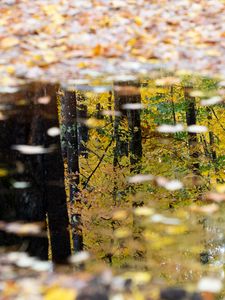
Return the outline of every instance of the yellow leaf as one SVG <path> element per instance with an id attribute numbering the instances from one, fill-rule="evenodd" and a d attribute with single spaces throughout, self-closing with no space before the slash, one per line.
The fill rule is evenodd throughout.
<path id="1" fill-rule="evenodd" d="M 75 290 L 69 289 L 58 287 L 53 287 L 48 290 L 44 297 L 44 300 L 62 300 L 60 299 L 67 300 L 73 300 L 75 299 L 77 294 Z"/>
<path id="2" fill-rule="evenodd" d="M 5 49 L 10 48 L 19 44 L 19 39 L 16 37 L 5 37 L 7 38 L 3 38 L 0 43 L 0 48 L 1 48 Z"/>
<path id="3" fill-rule="evenodd" d="M 53 52 L 55 51 L 45 51 L 44 55 L 43 53 L 43 58 L 46 63 L 50 64 L 56 62 L 58 59 L 55 53 Z"/>
<path id="4" fill-rule="evenodd" d="M 8 74 L 14 74 L 15 72 L 15 67 L 11 65 L 10 65 L 6 67 L 6 70 Z"/>
<path id="5" fill-rule="evenodd" d="M 88 66 L 88 63 L 86 62 L 79 62 L 77 65 L 78 68 L 84 68 Z"/>
<path id="6" fill-rule="evenodd" d="M 137 16 L 137 17 L 134 18 L 135 23 L 139 26 L 141 26 L 143 23 L 141 18 Z"/>

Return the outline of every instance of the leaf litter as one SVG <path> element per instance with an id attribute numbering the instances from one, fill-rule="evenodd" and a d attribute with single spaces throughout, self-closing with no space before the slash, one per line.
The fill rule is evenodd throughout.
<path id="1" fill-rule="evenodd" d="M 189 0 L 175 1 L 172 6 L 170 1 L 150 1 L 143 0 L 135 1 L 95 0 L 79 1 L 52 0 L 44 1 L 2 1 L 0 10 L 2 18 L 0 24 L 0 86 L 16 86 L 25 79 L 32 79 L 66 82 L 73 78 L 80 79 L 87 77 L 106 76 L 114 76 L 115 80 L 120 81 L 124 75 L 127 81 L 135 73 L 140 75 L 147 74 L 154 69 L 165 68 L 172 70 L 185 70 L 198 73 L 224 76 L 224 18 L 225 6 L 223 0 L 207 1 L 203 0 L 196 2 Z M 177 83 L 177 78 L 169 77 L 156 82 L 160 85 Z M 117 75 L 119 69 L 121 75 Z"/>

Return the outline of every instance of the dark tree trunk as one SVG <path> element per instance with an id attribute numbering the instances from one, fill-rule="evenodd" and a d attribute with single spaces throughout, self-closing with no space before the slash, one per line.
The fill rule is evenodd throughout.
<path id="1" fill-rule="evenodd" d="M 0 120 L 0 131 L 1 135 L 0 142 L 0 167 L 4 170 L 10 171 L 15 170 L 15 164 L 11 156 L 10 149 L 15 137 L 14 138 L 13 131 L 15 125 L 16 127 L 15 121 L 11 119 Z M 0 220 L 8 222 L 14 221 L 16 220 L 15 199 L 15 191 L 11 187 L 11 178 L 10 174 L 5 176 L 0 176 Z M 5 232 L 0 230 L 0 246 L 8 246 L 17 244 L 21 242 L 19 238 L 16 235 L 8 234 Z"/>
<path id="2" fill-rule="evenodd" d="M 16 152 L 15 155 L 15 159 L 23 163 L 24 167 L 24 172 L 15 178 L 15 180 L 28 182 L 30 183 L 30 187 L 23 189 L 17 190 L 15 197 L 16 205 L 16 219 L 31 222 L 37 221 L 46 223 L 46 199 L 45 186 L 46 184 L 44 176 L 44 159 L 43 155 L 26 155 Z M 15 138 L 15 144 L 44 145 L 44 134 L 45 136 L 43 119 L 40 114 L 39 109 L 36 109 L 31 103 L 29 112 L 30 116 L 30 122 L 27 120 L 23 123 L 24 116 L 18 116 L 18 124 L 15 128 L 14 134 Z M 30 254 L 46 260 L 48 259 L 48 241 L 46 238 L 28 237 L 23 239 L 27 246 L 26 250 Z M 21 134 L 17 135 L 19 131 Z"/>
<path id="3" fill-rule="evenodd" d="M 197 133 L 190 133 L 189 131 L 188 136 L 188 140 L 189 150 L 190 156 L 193 162 L 192 165 L 193 173 L 199 174 L 199 161 L 198 163 L 199 153 L 197 149 L 198 143 Z M 186 88 L 185 87 L 185 91 L 186 111 L 186 120 L 187 126 L 194 125 L 196 124 L 196 107 L 195 98 L 190 96 L 189 94 L 189 90 Z"/>
<path id="4" fill-rule="evenodd" d="M 121 93 L 114 92 L 115 102 L 115 110 L 121 112 L 122 116 L 115 116 L 114 134 L 116 142 L 115 152 L 114 157 L 114 165 L 118 164 L 118 158 L 124 156 L 124 155 L 128 156 L 129 151 L 130 157 L 131 170 L 134 170 L 133 166 L 137 164 L 140 160 L 142 156 L 142 135 L 141 130 L 140 109 L 124 109 L 123 105 L 128 103 L 141 104 L 141 97 L 140 92 L 134 93 L 136 94 L 126 95 L 122 90 L 122 86 L 128 86 L 129 82 L 125 83 L 118 83 L 117 86 L 121 87 Z M 126 118 L 128 122 L 128 133 L 125 129 L 123 124 Z M 137 83 L 132 82 L 130 85 L 139 88 L 139 82 Z"/>
<path id="5" fill-rule="evenodd" d="M 215 144 L 215 138 L 214 134 L 212 130 L 210 130 L 209 133 L 209 139 L 210 149 L 210 153 L 212 160 L 213 163 L 215 164 L 217 157 L 217 156 L 216 152 L 214 148 Z M 210 123 L 212 119 L 212 113 L 210 109 L 208 108 L 207 107 L 208 119 L 208 123 Z M 216 167 L 215 166 L 215 170 L 218 171 Z"/>
<path id="6" fill-rule="evenodd" d="M 80 92 L 77 96 L 77 111 L 78 131 L 78 138 L 79 154 L 85 157 L 86 158 L 88 158 L 88 152 L 86 146 L 86 144 L 88 141 L 89 136 L 88 127 L 85 123 L 85 122 L 88 118 L 88 114 L 87 105 L 86 105 L 81 102 L 84 102 L 85 98 Z"/>
<path id="7" fill-rule="evenodd" d="M 48 218 L 50 237 L 51 241 L 52 257 L 53 261 L 59 262 L 64 261 L 71 253 L 70 247 L 69 226 L 66 197 L 64 181 L 64 168 L 62 156 L 59 136 L 54 137 L 50 137 L 47 135 L 45 135 L 46 140 L 45 142 L 45 146 L 48 147 L 53 144 L 56 145 L 56 151 L 50 153 L 43 156 L 44 162 L 44 177 L 45 187 L 46 203 L 46 207 Z M 59 126 L 56 102 L 56 86 L 54 92 L 54 96 L 51 101 L 52 109 L 54 111 L 53 118 L 44 120 L 44 133 L 46 133 L 47 129 L 51 127 L 59 127 Z"/>
<path id="8" fill-rule="evenodd" d="M 172 85 L 170 91 L 171 97 L 172 111 L 173 122 L 175 126 L 177 122 L 176 121 L 176 114 L 175 110 L 174 97 L 174 88 Z"/>
<path id="9" fill-rule="evenodd" d="M 126 97 L 120 95 L 115 90 L 114 95 L 114 110 L 121 113 L 121 116 L 115 116 L 114 127 L 114 135 L 115 143 L 114 156 L 114 160 L 113 164 L 115 168 L 119 164 L 119 159 L 123 156 L 128 156 L 128 137 L 127 132 L 124 127 L 124 125 L 126 117 L 126 111 L 123 110 L 122 107 L 126 102 Z"/>
<path id="10" fill-rule="evenodd" d="M 63 144 L 67 151 L 67 158 L 69 183 L 70 197 L 70 216 L 73 235 L 74 251 L 81 251 L 83 248 L 83 240 L 81 226 L 81 217 L 80 208 L 79 187 L 78 189 L 79 181 L 79 157 L 78 134 L 77 117 L 76 96 L 75 92 L 65 91 L 61 91 L 61 125 L 63 134 L 62 138 Z"/>
<path id="11" fill-rule="evenodd" d="M 137 110 L 128 110 L 127 113 L 129 129 L 130 136 L 129 139 L 129 147 L 130 157 L 131 171 L 138 172 L 140 168 L 136 166 L 140 161 L 142 157 L 142 137 L 141 126 L 140 111 L 139 109 Z M 128 103 L 140 103 L 141 105 L 141 95 L 139 94 L 137 95 L 128 97 Z"/>

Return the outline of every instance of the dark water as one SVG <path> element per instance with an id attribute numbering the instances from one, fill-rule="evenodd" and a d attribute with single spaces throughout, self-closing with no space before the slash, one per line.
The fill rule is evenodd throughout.
<path id="1" fill-rule="evenodd" d="M 0 243 L 3 251 L 25 251 L 42 259 L 52 258 L 55 262 L 62 262 L 74 251 L 87 250 L 99 261 L 109 265 L 117 272 L 138 277 L 140 281 L 163 285 L 184 285 L 192 289 L 202 277 L 211 277 L 220 282 L 224 280 L 224 209 L 225 175 L 224 170 L 225 158 L 224 87 L 219 81 L 206 78 L 183 78 L 180 82 L 175 78 L 168 77 L 155 80 L 130 81 L 109 83 L 94 82 L 90 85 L 71 86 L 67 89 L 56 85 L 33 83 L 23 87 L 14 93 L 1 93 L 0 98 L 0 130 L 1 134 L 0 147 Z M 59 134 L 59 122 L 61 130 L 61 140 Z"/>

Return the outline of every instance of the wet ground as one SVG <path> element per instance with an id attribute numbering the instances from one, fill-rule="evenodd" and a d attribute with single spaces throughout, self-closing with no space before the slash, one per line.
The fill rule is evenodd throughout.
<path id="1" fill-rule="evenodd" d="M 15 90 L 8 90 L 0 95 L 0 188 L 0 241 L 2 257 L 1 289 L 4 295 L 9 279 L 17 281 L 19 272 L 44 272 L 46 277 L 39 285 L 49 285 L 47 278 L 53 267 L 50 263 L 41 265 L 39 260 L 27 262 L 27 256 L 19 253 L 24 251 L 42 260 L 52 260 L 57 263 L 64 263 L 72 253 L 83 252 L 72 257 L 72 264 L 78 267 L 66 267 L 66 280 L 56 279 L 67 288 L 67 282 L 81 276 L 81 282 L 92 282 L 90 292 L 96 279 L 101 287 L 110 286 L 111 294 L 129 293 L 126 299 L 157 299 L 160 290 L 169 286 L 184 288 L 189 294 L 183 294 L 183 290 L 167 291 L 161 295 L 161 299 L 198 299 L 194 292 L 208 292 L 213 299 L 213 294 L 220 293 L 222 299 L 224 291 L 224 225 L 225 175 L 224 170 L 225 158 L 224 83 L 216 79 L 193 77 L 174 78 L 162 76 L 156 79 L 143 79 L 136 81 L 101 82 L 85 83 L 67 86 L 32 83 Z M 88 272 L 74 274 L 74 268 Z M 82 284 L 72 288 L 82 289 Z M 108 294 L 108 290 L 103 290 L 102 295 Z"/>

